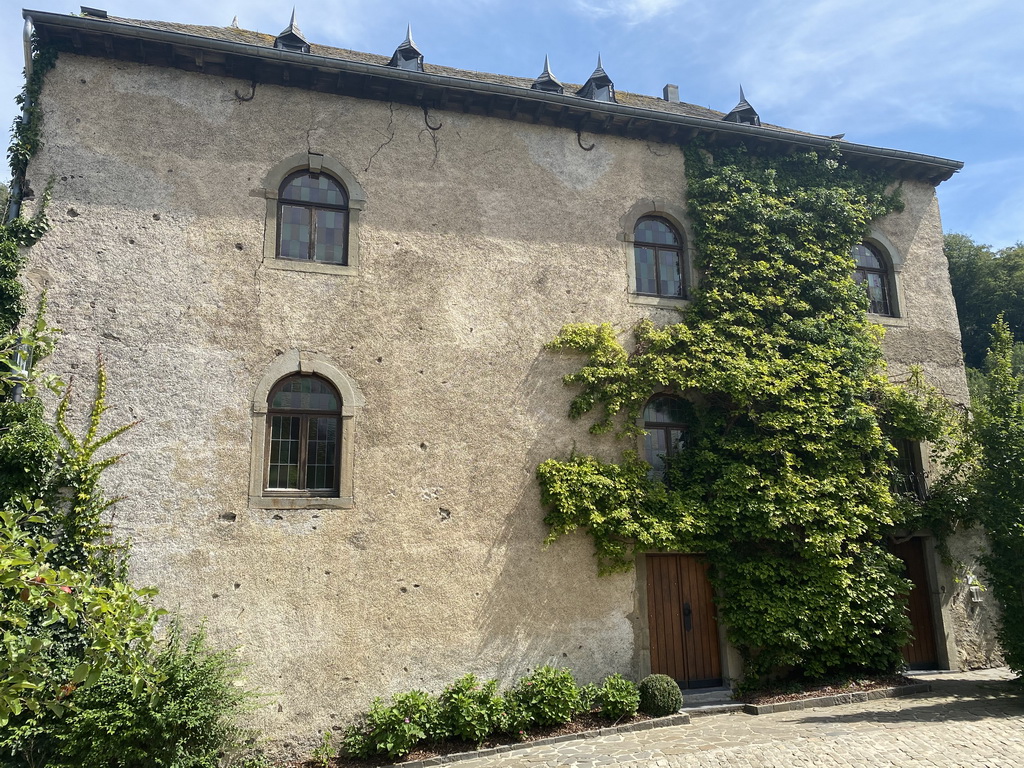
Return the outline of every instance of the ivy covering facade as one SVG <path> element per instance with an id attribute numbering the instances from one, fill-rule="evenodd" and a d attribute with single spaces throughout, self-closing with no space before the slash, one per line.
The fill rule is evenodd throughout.
<path id="1" fill-rule="evenodd" d="M 571 405 L 571 417 L 596 416 L 592 430 L 636 438 L 644 404 L 657 392 L 674 392 L 694 406 L 686 450 L 668 460 L 664 478 L 651 477 L 649 465 L 629 449 L 616 464 L 581 455 L 545 461 L 537 468 L 552 541 L 581 527 L 592 536 L 600 571 L 630 570 L 637 554 L 649 551 L 703 552 L 709 562 L 719 615 L 752 683 L 779 674 L 809 677 L 895 670 L 909 629 L 901 596 L 909 590 L 898 561 L 884 546 L 884 535 L 905 518 L 909 506 L 891 491 L 892 437 L 938 441 L 946 425 L 943 406 L 924 389 L 899 386 L 888 379 L 880 345 L 883 330 L 866 319 L 867 297 L 852 279 L 851 247 L 862 239 L 872 221 L 901 208 L 898 188 L 890 179 L 847 166 L 839 152 L 777 156 L 740 148 L 715 152 L 692 146 L 687 152 L 688 201 L 702 281 L 679 321 L 661 328 L 642 320 L 627 351 L 610 325 L 567 324 L 549 347 L 587 355 L 587 362 L 564 381 L 579 390 Z"/>

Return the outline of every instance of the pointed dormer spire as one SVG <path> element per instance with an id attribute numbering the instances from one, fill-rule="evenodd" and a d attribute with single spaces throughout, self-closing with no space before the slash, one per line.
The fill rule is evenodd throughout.
<path id="1" fill-rule="evenodd" d="M 542 73 L 537 77 L 531 85 L 531 89 L 561 94 L 564 93 L 564 87 L 554 76 L 550 68 L 549 58 L 546 54 Z"/>
<path id="2" fill-rule="evenodd" d="M 601 55 L 598 54 L 597 66 L 590 77 L 577 93 L 578 96 L 598 101 L 616 102 L 613 82 L 604 70 Z"/>
<path id="3" fill-rule="evenodd" d="M 412 37 L 411 24 L 407 25 L 407 33 L 405 39 L 396 49 L 392 57 L 387 66 L 414 71 L 424 71 L 423 66 L 423 55 L 414 42 Z"/>
<path id="4" fill-rule="evenodd" d="M 274 47 L 280 49 L 305 53 L 309 53 L 310 49 L 309 45 L 298 26 L 296 19 L 296 10 L 293 5 L 293 9 L 288 27 L 279 34 L 275 41 Z"/>
<path id="5" fill-rule="evenodd" d="M 739 93 L 741 98 L 736 105 L 722 120 L 738 123 L 759 126 L 761 125 L 759 115 L 746 99 L 742 86 L 740 85 Z"/>

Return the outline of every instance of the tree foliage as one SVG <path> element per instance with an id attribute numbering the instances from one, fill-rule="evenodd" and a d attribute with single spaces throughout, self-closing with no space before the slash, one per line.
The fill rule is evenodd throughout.
<path id="1" fill-rule="evenodd" d="M 838 153 L 770 157 L 742 149 L 719 151 L 714 158 L 699 148 L 687 151 L 688 195 L 703 280 L 680 321 L 660 328 L 645 320 L 634 329 L 631 349 L 625 348 L 609 325 L 566 325 L 550 347 L 587 355 L 587 364 L 564 379 L 579 390 L 570 409 L 575 418 L 598 409 L 592 431 L 636 435 L 643 406 L 655 392 L 672 391 L 689 397 L 695 412 L 687 449 L 669 462 L 663 479 L 651 478 L 648 466 L 627 450 L 621 463 L 605 463 L 581 454 L 545 462 L 537 469 L 553 540 L 579 527 L 591 533 L 601 571 L 628 569 L 638 551 L 665 550 L 706 553 L 718 596 L 719 613 L 733 643 L 744 656 L 746 673 L 756 678 L 792 669 L 811 678 L 845 671 L 894 669 L 908 629 L 900 598 L 908 589 L 895 559 L 880 542 L 907 511 L 891 491 L 891 438 L 937 439 L 946 426 L 947 409 L 923 385 L 907 388 L 888 381 L 880 348 L 881 329 L 865 320 L 866 294 L 852 281 L 851 247 L 862 238 L 870 222 L 901 206 L 883 178 L 848 168 Z"/>
<path id="2" fill-rule="evenodd" d="M 1013 370 L 1013 341 L 1009 325 L 1001 316 L 993 328 L 987 371 L 988 389 L 977 403 L 973 428 L 977 449 L 977 460 L 973 482 L 973 505 L 977 518 L 988 535 L 990 550 L 981 561 L 988 573 L 988 585 L 1003 611 L 999 638 L 1008 665 L 1020 674 L 1024 674 L 1024 378 Z"/>
<path id="3" fill-rule="evenodd" d="M 950 278 L 960 324 L 966 366 L 975 369 L 983 369 L 991 328 L 1001 314 L 1014 340 L 1024 343 L 1024 243 L 994 251 L 990 246 L 976 243 L 967 235 L 954 233 L 945 236 L 944 250 L 949 263 Z"/>

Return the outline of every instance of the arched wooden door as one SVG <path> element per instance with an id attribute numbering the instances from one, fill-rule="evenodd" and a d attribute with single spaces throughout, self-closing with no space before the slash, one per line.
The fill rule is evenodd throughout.
<path id="1" fill-rule="evenodd" d="M 924 538 L 914 537 L 900 543 L 891 545 L 891 551 L 905 563 L 905 577 L 914 584 L 908 597 L 907 612 L 911 622 L 913 636 L 910 642 L 902 648 L 903 657 L 911 669 L 937 669 L 939 665 L 934 619 L 924 551 Z"/>
<path id="2" fill-rule="evenodd" d="M 682 688 L 702 688 L 722 685 L 722 678 L 718 628 L 712 588 L 707 577 L 708 566 L 698 556 L 679 554 L 650 554 L 646 559 L 648 620 L 652 673 L 666 674 L 676 680 Z"/>

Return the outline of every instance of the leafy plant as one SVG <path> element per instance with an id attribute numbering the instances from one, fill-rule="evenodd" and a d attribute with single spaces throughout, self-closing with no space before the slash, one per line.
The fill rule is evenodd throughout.
<path id="1" fill-rule="evenodd" d="M 243 669 L 232 652 L 210 650 L 203 629 L 187 635 L 178 621 L 173 621 L 152 657 L 158 683 L 152 691 L 138 686 L 122 669 L 106 669 L 95 686 L 77 691 L 73 698 L 74 708 L 62 721 L 52 723 L 48 734 L 55 743 L 49 765 L 53 768 L 107 768 L 111 766 L 147 765 L 156 768 L 216 768 L 224 755 L 240 752 L 249 733 L 239 725 L 239 717 L 254 703 L 254 695 L 236 683 Z"/>
<path id="2" fill-rule="evenodd" d="M 883 330 L 866 320 L 867 296 L 852 280 L 851 246 L 861 241 L 871 221 L 902 206 L 888 179 L 846 165 L 839 151 L 779 156 L 742 147 L 708 152 L 695 144 L 687 150 L 687 193 L 702 278 L 691 303 L 677 321 L 660 328 L 647 320 L 637 323 L 628 349 L 609 324 L 567 324 L 549 348 L 585 356 L 583 364 L 563 380 L 576 389 L 569 416 L 593 415 L 592 433 L 609 432 L 635 442 L 644 406 L 657 391 L 691 395 L 693 418 L 687 448 L 666 461 L 664 479 L 651 479 L 649 466 L 629 449 L 615 462 L 578 454 L 543 462 L 537 469 L 551 542 L 579 528 L 592 536 L 599 572 L 629 570 L 639 553 L 654 551 L 702 552 L 708 560 L 721 620 L 744 661 L 744 672 L 758 680 L 798 669 L 805 677 L 895 669 L 909 627 L 900 598 L 908 589 L 896 559 L 880 545 L 886 533 L 917 511 L 891 493 L 892 438 L 938 441 L 948 424 L 948 409 L 911 382 L 893 382 L 886 376 L 880 343 Z"/>
<path id="3" fill-rule="evenodd" d="M 973 432 L 977 454 L 970 490 L 977 517 L 988 536 L 990 549 L 981 559 L 988 574 L 988 585 L 1001 608 L 999 638 L 1008 666 L 1020 674 L 1024 674 L 1024 378 L 1013 372 L 1013 338 L 1008 324 L 1001 316 L 993 327 L 992 342 L 989 353 L 988 390 L 977 403 Z"/>
<path id="4" fill-rule="evenodd" d="M 505 695 L 506 710 L 510 716 L 506 727 L 511 731 L 526 730 L 533 726 L 548 726 L 568 723 L 580 709 L 580 691 L 570 670 L 546 666 L 542 666 L 518 681 Z"/>
<path id="5" fill-rule="evenodd" d="M 612 720 L 619 720 L 625 717 L 631 717 L 637 713 L 640 702 L 640 694 L 637 685 L 618 674 L 613 674 L 605 679 L 595 698 L 595 703 L 600 709 L 601 717 Z"/>
<path id="6" fill-rule="evenodd" d="M 386 755 L 392 758 L 399 758 L 409 753 L 415 745 L 438 730 L 439 707 L 437 699 L 425 692 L 417 690 L 393 695 L 390 705 L 379 699 L 375 699 L 364 719 L 348 729 L 343 742 L 345 754 L 364 760 L 377 755 Z"/>
<path id="7" fill-rule="evenodd" d="M 682 707 L 683 699 L 679 686 L 671 677 L 663 674 L 652 674 L 643 679 L 638 687 L 639 705 L 639 710 L 654 717 L 661 717 L 676 713 Z"/>
<path id="8" fill-rule="evenodd" d="M 331 762 L 337 755 L 337 750 L 332 741 L 332 735 L 330 731 L 324 731 L 321 736 L 321 741 L 319 745 L 313 749 L 311 756 L 311 761 L 321 768 L 328 768 Z"/>
<path id="9" fill-rule="evenodd" d="M 439 697 L 438 735 L 449 736 L 478 744 L 498 728 L 502 714 L 504 701 L 497 694 L 497 684 L 495 680 L 481 681 L 471 674 L 467 674 L 445 689 Z"/>

